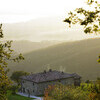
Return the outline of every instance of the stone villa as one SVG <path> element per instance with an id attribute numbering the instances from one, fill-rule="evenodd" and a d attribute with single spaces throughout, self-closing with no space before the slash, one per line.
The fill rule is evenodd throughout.
<path id="1" fill-rule="evenodd" d="M 21 79 L 21 92 L 31 95 L 40 95 L 44 94 L 45 87 L 46 89 L 48 86 L 49 85 L 53 85 L 59 83 L 66 85 L 70 85 L 74 84 L 76 87 L 76 85 L 80 85 L 81 80 L 80 80 L 81 78 L 78 74 L 74 73 L 75 74 L 70 74 L 54 70 L 53 72 L 50 68 L 50 70 L 46 72 L 46 71 L 40 73 L 32 74 L 31 74 L 27 76 L 22 76 Z"/>

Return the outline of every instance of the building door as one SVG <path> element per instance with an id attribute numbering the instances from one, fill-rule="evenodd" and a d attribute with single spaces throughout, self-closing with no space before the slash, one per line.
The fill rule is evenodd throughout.
<path id="1" fill-rule="evenodd" d="M 30 97 L 30 93 L 29 89 L 27 89 L 28 97 Z"/>
<path id="2" fill-rule="evenodd" d="M 23 93 L 25 93 L 25 88 L 23 88 Z"/>

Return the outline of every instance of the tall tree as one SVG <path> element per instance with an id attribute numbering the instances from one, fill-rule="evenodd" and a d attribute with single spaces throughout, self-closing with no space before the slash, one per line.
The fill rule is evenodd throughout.
<path id="1" fill-rule="evenodd" d="M 1 39 L 5 36 L 4 35 L 2 31 L 2 24 L 0 24 L 0 40 L 1 38 L 0 45 L 0 100 L 7 100 L 6 95 L 8 89 L 11 83 L 11 80 L 8 78 L 7 73 L 9 70 L 7 66 L 8 66 L 8 63 L 6 62 L 10 61 L 19 62 L 19 61 L 24 59 L 25 58 L 21 55 L 23 54 L 19 54 L 19 56 L 15 58 L 13 58 L 13 52 L 15 52 L 11 49 L 11 45 L 12 41 L 7 41 L 5 42 Z"/>

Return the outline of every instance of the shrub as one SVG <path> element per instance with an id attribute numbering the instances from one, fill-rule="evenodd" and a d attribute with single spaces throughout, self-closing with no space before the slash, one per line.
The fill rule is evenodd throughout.
<path id="1" fill-rule="evenodd" d="M 45 91 L 45 96 L 44 100 L 89 100 L 88 94 L 90 94 L 88 92 L 84 91 L 77 87 L 76 88 L 73 86 L 66 86 L 61 84 L 57 84 L 59 85 L 49 86 Z"/>
<path id="2" fill-rule="evenodd" d="M 15 85 L 14 85 L 10 87 L 10 89 L 12 92 L 12 94 L 16 94 L 16 92 L 17 92 L 19 87 Z"/>

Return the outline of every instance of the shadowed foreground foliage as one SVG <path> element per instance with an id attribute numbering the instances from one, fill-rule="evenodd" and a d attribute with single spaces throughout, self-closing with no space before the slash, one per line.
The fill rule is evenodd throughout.
<path id="1" fill-rule="evenodd" d="M 100 100 L 100 80 L 97 80 L 96 83 L 90 83 L 86 84 L 88 83 L 83 83 L 78 87 L 71 86 L 67 86 L 60 84 L 52 86 L 49 86 L 45 91 L 45 95 L 44 100 Z"/>
<path id="2" fill-rule="evenodd" d="M 77 88 L 70 86 L 66 86 L 59 84 L 61 85 L 49 86 L 47 90 L 46 88 L 45 95 L 45 100 L 89 100 L 88 93 L 89 92 L 82 92 L 84 91 L 79 88 Z"/>

